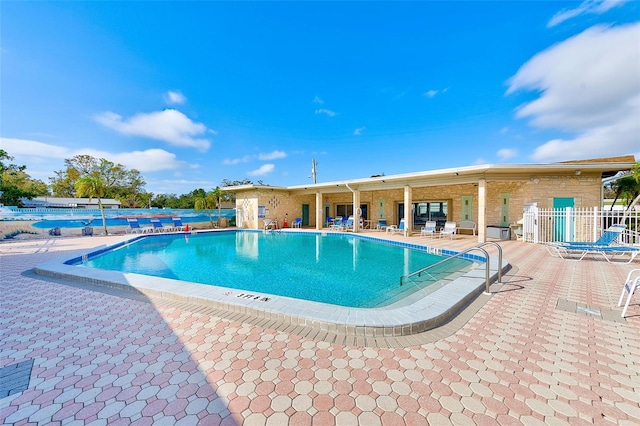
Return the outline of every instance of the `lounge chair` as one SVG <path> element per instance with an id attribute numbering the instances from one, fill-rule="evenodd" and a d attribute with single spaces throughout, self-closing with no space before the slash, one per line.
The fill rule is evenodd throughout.
<path id="1" fill-rule="evenodd" d="M 342 217 L 338 217 L 334 219 L 332 223 L 329 227 L 331 229 L 343 230 L 343 222 Z"/>
<path id="2" fill-rule="evenodd" d="M 153 227 L 153 231 L 156 232 L 165 232 L 168 228 L 163 226 L 160 221 L 160 220 L 156 218 L 152 218 L 151 221 L 151 223 Z"/>
<path id="3" fill-rule="evenodd" d="M 152 232 L 153 228 L 149 226 L 140 226 L 138 219 L 134 218 L 127 218 L 129 229 L 126 230 L 126 233 L 136 233 L 134 234 Z"/>
<path id="4" fill-rule="evenodd" d="M 399 233 L 404 233 L 405 229 L 405 220 L 401 219 L 399 224 L 398 226 L 394 225 L 390 225 L 385 228 L 386 233 L 387 233 L 391 232 L 392 234 Z"/>
<path id="5" fill-rule="evenodd" d="M 354 217 L 350 215 L 346 222 L 342 225 L 342 229 L 345 231 L 353 231 L 354 229 Z"/>
<path id="6" fill-rule="evenodd" d="M 606 261 L 610 263 L 617 258 L 622 256 L 629 255 L 630 257 L 626 263 L 631 263 L 640 253 L 640 247 L 621 245 L 601 246 L 597 245 L 555 246 L 548 244 L 546 247 L 552 256 L 561 258 L 565 260 L 580 261 L 588 255 L 602 255 Z"/>
<path id="7" fill-rule="evenodd" d="M 627 299 L 622 312 L 621 315 L 624 318 L 632 297 L 636 289 L 640 289 L 640 269 L 633 269 L 628 274 L 619 299 L 618 307 L 622 306 L 622 304 L 625 294 L 627 294 Z"/>
<path id="8" fill-rule="evenodd" d="M 605 231 L 599 239 L 594 242 L 560 242 L 548 243 L 548 246 L 553 246 L 572 247 L 570 248 L 589 246 L 604 247 L 611 246 L 626 229 L 626 225 L 622 224 L 616 224 L 618 225 L 613 225 Z"/>
<path id="9" fill-rule="evenodd" d="M 444 227 L 440 232 L 440 239 L 444 236 L 449 235 L 452 240 L 455 234 L 456 234 L 456 230 L 457 226 L 456 222 L 445 222 L 445 226 Z"/>
<path id="10" fill-rule="evenodd" d="M 302 218 L 298 217 L 297 217 L 292 225 L 293 228 L 301 228 L 302 224 Z"/>
<path id="11" fill-rule="evenodd" d="M 185 229 L 185 225 L 182 224 L 181 218 L 175 217 L 172 218 L 173 224 L 173 229 L 171 230 L 178 231 L 184 231 Z"/>
<path id="12" fill-rule="evenodd" d="M 379 219 L 376 229 L 379 231 L 385 230 L 387 227 L 388 226 L 387 223 L 386 219 Z"/>
<path id="13" fill-rule="evenodd" d="M 559 257 L 565 260 L 581 261 L 588 255 L 601 255 L 609 262 L 618 256 L 630 255 L 629 263 L 635 259 L 640 253 L 640 247 L 614 244 L 617 239 L 626 229 L 626 225 L 618 224 L 620 225 L 614 225 L 607 229 L 599 239 L 594 242 L 572 242 L 550 243 L 545 245 L 551 256 Z"/>
<path id="14" fill-rule="evenodd" d="M 421 236 L 424 235 L 429 235 L 432 237 L 435 235 L 436 231 L 436 222 L 434 221 L 426 221 L 425 226 L 421 228 Z"/>

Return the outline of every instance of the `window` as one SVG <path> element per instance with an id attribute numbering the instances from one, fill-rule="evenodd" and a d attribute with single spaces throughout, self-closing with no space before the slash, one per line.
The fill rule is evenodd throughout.
<path id="1" fill-rule="evenodd" d="M 353 216 L 354 214 L 353 208 L 353 204 L 336 204 L 336 217 L 339 216 L 348 218 L 349 216 Z M 368 204 L 360 204 L 360 208 L 362 212 L 361 216 L 365 221 L 368 217 Z"/>
<path id="2" fill-rule="evenodd" d="M 444 224 L 447 220 L 448 210 L 448 203 L 445 201 L 435 201 L 431 202 L 423 202 L 413 203 L 413 209 L 414 215 L 413 220 L 415 228 L 416 227 L 424 226 L 426 221 L 436 221 L 438 226 L 444 226 Z"/>

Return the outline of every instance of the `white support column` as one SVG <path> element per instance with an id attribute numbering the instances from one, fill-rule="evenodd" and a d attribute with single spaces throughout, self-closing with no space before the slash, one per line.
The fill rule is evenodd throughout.
<path id="1" fill-rule="evenodd" d="M 354 190 L 352 190 L 353 194 L 353 198 L 354 220 L 354 226 L 353 230 L 355 234 L 355 232 L 359 232 L 360 228 L 360 221 L 362 214 L 360 207 L 360 191 L 357 189 Z"/>
<path id="2" fill-rule="evenodd" d="M 322 229 L 323 217 L 323 205 L 322 198 L 323 200 L 323 195 L 321 192 L 317 192 L 316 195 L 315 199 L 316 207 L 316 230 L 320 230 Z"/>
<path id="3" fill-rule="evenodd" d="M 486 183 L 486 179 L 480 179 L 478 183 L 478 243 L 486 242 Z"/>
<path id="4" fill-rule="evenodd" d="M 407 184 L 404 188 L 404 212 L 405 228 L 404 235 L 409 236 L 412 229 L 413 229 L 413 225 L 412 220 L 413 220 L 412 203 L 412 187 Z"/>

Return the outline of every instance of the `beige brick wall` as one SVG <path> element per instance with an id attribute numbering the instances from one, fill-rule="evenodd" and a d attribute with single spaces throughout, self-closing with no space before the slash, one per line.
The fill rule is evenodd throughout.
<path id="1" fill-rule="evenodd" d="M 290 227 L 296 217 L 302 217 L 302 204 L 309 204 L 309 225 L 315 228 L 315 195 L 291 195 L 287 190 L 276 190 L 266 189 L 262 190 L 248 191 L 237 194 L 236 201 L 236 209 L 242 210 L 243 218 L 243 228 L 250 229 L 260 229 L 264 227 L 264 220 L 258 217 L 259 206 L 264 206 L 267 212 L 265 219 L 277 219 L 280 226 L 282 227 L 286 218 Z"/>
<path id="2" fill-rule="evenodd" d="M 486 186 L 486 225 L 501 224 L 501 194 L 509 194 L 509 222 L 514 223 L 521 219 L 524 206 L 528 203 L 538 203 L 539 208 L 552 208 L 554 198 L 575 198 L 575 207 L 592 207 L 600 205 L 600 194 L 601 180 L 598 174 L 589 175 L 584 173 L 580 176 L 537 176 L 524 181 L 489 181 Z M 316 206 L 316 194 L 302 195 L 291 195 L 288 190 L 267 189 L 259 190 L 237 193 L 236 208 L 243 210 L 243 227 L 251 229 L 262 229 L 264 220 L 258 220 L 258 206 L 265 206 L 269 212 L 266 218 L 277 219 L 281 225 L 286 217 L 290 226 L 296 217 L 302 217 L 302 204 L 309 204 L 309 226 L 315 228 L 317 208 L 323 213 L 324 205 L 330 205 L 330 216 L 336 216 L 336 204 L 352 204 L 353 194 L 348 191 L 336 194 L 323 194 L 321 206 Z M 446 201 L 448 206 L 448 219 L 459 222 L 462 214 L 462 196 L 472 196 L 472 219 L 478 222 L 478 186 L 474 184 L 463 184 L 413 188 L 412 195 L 413 202 L 429 202 Z M 404 189 L 393 189 L 386 191 L 360 191 L 360 203 L 368 205 L 368 218 L 376 222 L 379 217 L 384 217 L 389 224 L 397 224 L 400 219 L 397 214 L 399 203 L 404 203 Z"/>

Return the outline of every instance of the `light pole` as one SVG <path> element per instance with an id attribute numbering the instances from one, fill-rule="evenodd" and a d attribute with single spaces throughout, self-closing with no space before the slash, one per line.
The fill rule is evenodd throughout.
<path id="1" fill-rule="evenodd" d="M 317 165 L 317 161 L 314 159 L 312 159 L 312 163 L 311 176 L 313 180 L 313 183 L 316 184 L 317 182 L 317 173 L 316 169 Z"/>

